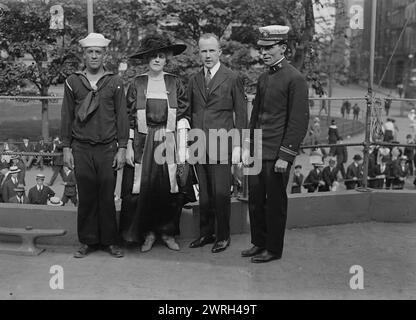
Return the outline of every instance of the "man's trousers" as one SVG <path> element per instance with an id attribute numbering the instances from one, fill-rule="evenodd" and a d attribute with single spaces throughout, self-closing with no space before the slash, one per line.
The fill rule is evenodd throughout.
<path id="1" fill-rule="evenodd" d="M 251 240 L 253 245 L 264 248 L 277 255 L 281 256 L 283 251 L 284 238 L 287 215 L 287 195 L 286 190 L 290 169 L 290 164 L 285 173 L 278 173 L 274 172 L 275 161 L 262 161 L 262 171 L 257 175 L 253 175 L 249 176 L 249 211 L 251 235 Z"/>
<path id="2" fill-rule="evenodd" d="M 116 172 L 112 166 L 113 161 L 117 151 L 117 145 L 115 141 L 111 143 L 91 145 L 91 144 L 74 141 L 72 145 L 75 166 L 74 170 L 78 188 L 78 196 L 79 200 L 78 209 L 78 233 L 79 241 L 84 244 L 91 245 L 99 244 L 107 246 L 116 244 L 118 234 L 117 230 L 116 213 L 114 199 L 114 194 L 116 182 Z"/>

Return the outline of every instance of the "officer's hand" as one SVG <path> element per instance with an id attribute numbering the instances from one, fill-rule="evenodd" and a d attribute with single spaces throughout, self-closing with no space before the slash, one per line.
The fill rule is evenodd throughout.
<path id="1" fill-rule="evenodd" d="M 126 148 L 119 148 L 117 153 L 114 158 L 113 162 L 113 166 L 114 170 L 119 170 L 123 168 L 125 164 L 126 160 Z"/>
<path id="2" fill-rule="evenodd" d="M 134 167 L 134 151 L 133 149 L 132 140 L 129 140 L 127 145 L 126 154 L 126 160 L 127 164 Z"/>
<path id="3" fill-rule="evenodd" d="M 74 161 L 72 152 L 70 148 L 66 147 L 64 148 L 63 149 L 63 157 L 64 165 L 68 167 L 69 169 L 73 170 L 74 166 Z"/>
<path id="4" fill-rule="evenodd" d="M 288 165 L 288 162 L 284 160 L 280 159 L 278 159 L 275 164 L 274 167 L 274 171 L 276 172 L 285 173 L 287 169 Z"/>
<path id="5" fill-rule="evenodd" d="M 237 146 L 233 148 L 232 155 L 232 164 L 239 164 L 241 161 L 241 147 Z"/>

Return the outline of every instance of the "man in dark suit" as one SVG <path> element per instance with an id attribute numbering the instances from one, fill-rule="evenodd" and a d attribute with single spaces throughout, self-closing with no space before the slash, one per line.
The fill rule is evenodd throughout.
<path id="1" fill-rule="evenodd" d="M 28 196 L 30 204 L 46 205 L 49 198 L 54 196 L 55 192 L 50 188 L 49 187 L 44 185 L 45 176 L 42 174 L 37 174 L 36 179 L 36 185 L 29 190 L 29 192 Z"/>
<path id="2" fill-rule="evenodd" d="M 29 204 L 29 200 L 27 196 L 25 194 L 25 187 L 23 184 L 19 184 L 14 190 L 16 193 L 16 195 L 9 199 L 8 203 L 10 203 Z"/>
<path id="3" fill-rule="evenodd" d="M 348 159 L 348 154 L 347 147 L 345 146 L 338 145 L 334 148 L 334 152 L 333 154 L 336 158 L 338 171 L 341 173 L 343 179 L 345 179 L 346 175 L 346 173 L 344 165 L 347 161 Z M 338 144 L 342 144 L 343 142 L 342 136 L 341 138 L 340 136 L 337 142 Z"/>
<path id="4" fill-rule="evenodd" d="M 323 163 L 313 163 L 313 167 L 314 167 L 309 173 L 305 179 L 303 186 L 307 189 L 308 193 L 312 193 L 316 191 L 318 189 L 319 192 L 325 191 L 324 188 L 325 184 L 323 179 L 322 172 Z"/>
<path id="5" fill-rule="evenodd" d="M 21 170 L 17 167 L 16 166 L 12 166 L 9 170 L 8 175 L 4 178 L 2 188 L 2 197 L 4 202 L 9 202 L 9 199 L 15 196 L 16 194 L 15 190 L 14 190 L 18 185 L 19 183 L 18 176 Z"/>
<path id="6" fill-rule="evenodd" d="M 20 151 L 25 152 L 34 152 L 35 149 L 33 144 L 30 144 L 28 138 L 23 138 L 23 143 L 20 147 Z M 22 160 L 24 163 L 26 167 L 26 169 L 29 169 L 34 159 L 34 157 L 32 156 L 22 156 Z"/>
<path id="7" fill-rule="evenodd" d="M 353 163 L 348 166 L 346 176 L 345 182 L 346 187 L 348 190 L 353 189 L 356 187 L 360 187 L 362 183 L 363 172 L 362 163 L 362 159 L 361 155 L 357 154 L 353 156 Z"/>
<path id="8" fill-rule="evenodd" d="M 53 185 L 59 173 L 63 181 L 64 179 L 63 159 L 63 155 L 59 155 L 61 156 L 54 156 L 52 159 L 52 165 L 53 173 L 48 185 L 51 186 Z M 63 148 L 62 143 L 59 138 L 60 137 L 56 137 L 53 142 L 51 153 L 61 153 L 63 152 Z"/>
<path id="9" fill-rule="evenodd" d="M 304 175 L 301 173 L 302 166 L 300 165 L 296 165 L 294 174 L 293 179 L 291 192 L 292 194 L 297 193 L 301 193 L 301 188 L 303 184 Z"/>
<path id="10" fill-rule="evenodd" d="M 189 111 L 192 129 L 199 129 L 204 131 L 206 149 L 204 154 L 198 154 L 199 163 L 195 165 L 199 181 L 200 229 L 200 237 L 190 244 L 191 248 L 201 247 L 209 243 L 215 242 L 212 248 L 213 253 L 221 252 L 230 245 L 230 229 L 229 225 L 231 206 L 230 194 L 231 184 L 231 163 L 239 163 L 241 158 L 240 137 L 234 136 L 231 144 L 225 150 L 218 145 L 219 139 L 209 135 L 217 130 L 223 129 L 227 132 L 235 128 L 240 129 L 246 128 L 247 122 L 246 99 L 242 80 L 232 71 L 219 62 L 221 52 L 219 38 L 213 34 L 206 34 L 201 36 L 198 43 L 200 56 L 204 66 L 202 70 L 193 75 L 189 82 Z"/>
<path id="11" fill-rule="evenodd" d="M 336 166 L 336 162 L 334 158 L 329 160 L 329 165 L 323 169 L 322 176 L 322 178 L 325 183 L 324 187 L 319 191 L 331 191 L 335 184 L 333 183 L 337 182 L 338 178 L 338 170 Z"/>
<path id="12" fill-rule="evenodd" d="M 256 95 L 253 105 L 250 122 L 250 129 L 253 133 L 249 139 L 254 148 L 256 144 L 253 138 L 256 129 L 262 131 L 262 165 L 261 172 L 257 175 L 249 175 L 249 209 L 252 247 L 241 252 L 243 257 L 251 257 L 252 263 L 262 263 L 278 259 L 282 256 L 287 213 L 287 198 L 286 189 L 291 165 L 294 161 L 300 145 L 304 138 L 307 131 L 309 119 L 308 86 L 304 77 L 285 58 L 289 27 L 276 25 L 260 28 L 260 38 L 257 43 L 264 62 L 270 69 L 259 77 Z M 248 165 L 250 151 L 245 148 L 243 152 L 243 164 Z"/>
<path id="13" fill-rule="evenodd" d="M 68 168 L 69 167 L 63 166 L 64 174 L 63 178 L 65 187 L 62 199 L 63 205 L 65 205 L 70 199 L 74 205 L 77 206 L 77 198 L 76 179 L 73 171 Z"/>

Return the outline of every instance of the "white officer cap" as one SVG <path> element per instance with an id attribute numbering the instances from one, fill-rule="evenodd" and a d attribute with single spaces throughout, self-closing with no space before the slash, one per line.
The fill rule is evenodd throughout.
<path id="1" fill-rule="evenodd" d="M 288 26 L 276 25 L 269 25 L 271 26 L 260 27 L 259 29 L 260 35 L 257 44 L 261 46 L 265 46 L 272 45 L 280 41 L 283 41 L 288 39 L 288 32 L 290 28 Z"/>

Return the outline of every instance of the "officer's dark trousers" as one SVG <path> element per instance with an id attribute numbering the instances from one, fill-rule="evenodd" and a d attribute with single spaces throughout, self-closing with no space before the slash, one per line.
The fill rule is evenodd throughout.
<path id="1" fill-rule="evenodd" d="M 281 256 L 283 251 L 285 229 L 287 216 L 287 197 L 286 190 L 288 178 L 290 170 L 290 165 L 285 174 L 274 172 L 274 167 L 275 161 L 263 161 L 260 175 L 249 175 L 249 213 L 252 244 L 256 246 L 265 248 L 276 255 Z"/>
<path id="2" fill-rule="evenodd" d="M 116 142 L 95 145 L 74 141 L 72 145 L 75 169 L 75 176 L 77 181 L 79 202 L 78 207 L 78 236 L 81 243 L 89 245 L 100 244 L 106 246 L 116 244 L 117 240 L 117 227 L 115 206 L 114 199 L 114 193 L 116 182 L 116 173 L 112 167 L 113 160 L 117 150 Z"/>
<path id="3" fill-rule="evenodd" d="M 230 177 L 231 171 L 231 165 L 227 164 L 197 164 L 196 168 L 199 181 L 199 194 L 200 216 L 200 236 L 209 236 L 215 233 L 217 241 L 225 240 L 229 238 L 230 234 L 230 229 L 229 225 L 230 221 L 231 199 L 231 181 Z"/>

